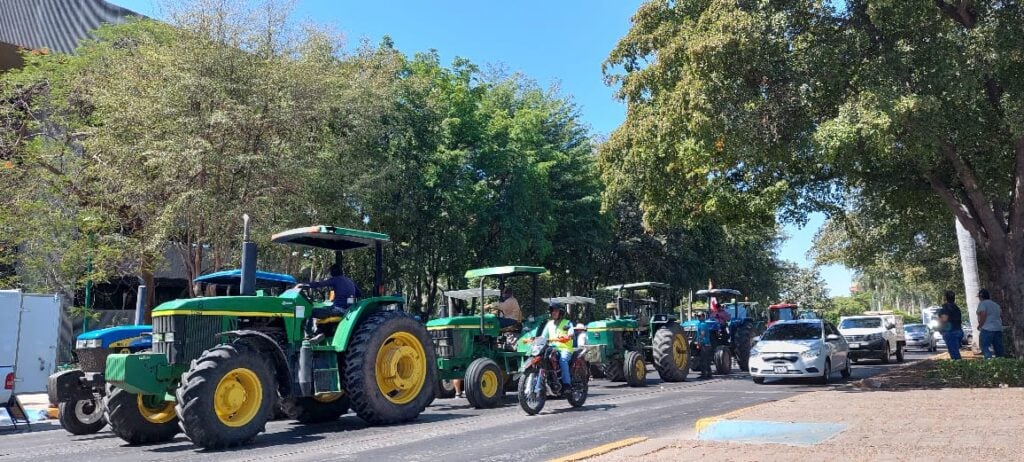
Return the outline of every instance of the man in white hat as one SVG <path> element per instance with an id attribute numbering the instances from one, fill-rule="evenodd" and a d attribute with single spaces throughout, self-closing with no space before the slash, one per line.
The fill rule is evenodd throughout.
<path id="1" fill-rule="evenodd" d="M 581 323 L 577 323 L 574 328 L 574 347 L 578 348 L 583 346 L 586 344 L 587 330 L 585 325 Z"/>

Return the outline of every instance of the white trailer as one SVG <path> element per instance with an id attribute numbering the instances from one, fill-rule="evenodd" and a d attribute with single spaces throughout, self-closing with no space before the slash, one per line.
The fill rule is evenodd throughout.
<path id="1" fill-rule="evenodd" d="M 4 384 L 0 391 L 0 403 L 7 403 L 12 394 L 46 393 L 49 375 L 55 371 L 61 303 L 60 297 L 54 295 L 26 294 L 16 290 L 0 291 L 0 334 L 0 377 Z"/>

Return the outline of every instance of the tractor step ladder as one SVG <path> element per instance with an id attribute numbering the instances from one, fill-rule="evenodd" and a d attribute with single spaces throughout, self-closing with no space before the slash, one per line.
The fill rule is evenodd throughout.
<path id="1" fill-rule="evenodd" d="M 14 430 L 17 430 L 19 422 L 25 424 L 31 432 L 31 421 L 26 411 L 18 399 L 17 395 L 13 395 L 9 398 L 8 402 L 3 404 L 2 406 L 6 411 L 11 420 Z"/>

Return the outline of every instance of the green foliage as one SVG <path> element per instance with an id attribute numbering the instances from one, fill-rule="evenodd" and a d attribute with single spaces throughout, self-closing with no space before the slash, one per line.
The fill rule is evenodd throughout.
<path id="1" fill-rule="evenodd" d="M 1005 386 L 1016 387 L 1024 387 L 1024 360 L 1007 358 L 994 358 L 987 360 L 966 360 L 954 361 L 948 360 L 938 361 L 935 368 L 931 373 L 932 377 L 943 381 L 946 386 L 970 388 L 996 388 Z"/>
<path id="2" fill-rule="evenodd" d="M 800 309 L 811 309 L 819 311 L 827 311 L 831 308 L 832 300 L 829 296 L 826 284 L 817 268 L 802 268 L 792 263 L 785 263 L 781 269 L 780 282 L 780 299 L 786 302 L 799 304 Z"/>
<path id="3" fill-rule="evenodd" d="M 838 323 L 839 317 L 848 316 L 859 315 L 871 309 L 871 297 L 869 293 L 861 292 L 848 296 L 838 296 L 831 299 L 830 309 L 822 313 L 822 317 L 834 323 Z"/>

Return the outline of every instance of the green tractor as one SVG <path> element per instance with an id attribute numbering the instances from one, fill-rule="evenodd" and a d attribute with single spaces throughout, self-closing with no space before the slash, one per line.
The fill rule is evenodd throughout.
<path id="1" fill-rule="evenodd" d="M 515 377 L 529 349 L 529 345 L 520 345 L 519 341 L 524 332 L 532 332 L 538 321 L 531 322 L 524 319 L 522 327 L 512 326 L 503 329 L 497 315 L 490 314 L 481 306 L 479 314 L 452 315 L 449 304 L 448 316 L 430 320 L 426 325 L 434 344 L 439 381 L 463 380 L 466 397 L 470 404 L 478 409 L 498 407 L 503 403 L 505 392 L 516 383 Z M 506 266 L 470 270 L 465 273 L 466 279 L 479 278 L 480 287 L 476 291 L 481 303 L 488 297 L 503 293 L 507 278 L 530 277 L 532 288 L 531 305 L 537 300 L 538 276 L 546 272 L 546 268 L 525 266 Z M 485 281 L 489 278 L 496 278 L 498 282 L 498 292 L 485 288 Z M 536 312 L 536 307 L 532 306 L 531 312 Z"/>
<path id="2" fill-rule="evenodd" d="M 334 420 L 351 409 L 369 424 L 392 424 L 415 419 L 434 397 L 435 370 L 429 335 L 423 325 L 403 311 L 404 298 L 383 295 L 382 245 L 389 240 L 385 234 L 327 226 L 316 226 L 285 231 L 272 236 L 272 242 L 333 250 L 339 264 L 344 251 L 369 247 L 375 250 L 374 286 L 370 297 L 354 301 L 343 316 L 316 320 L 319 342 L 306 341 L 303 323 L 315 307 L 327 307 L 331 302 L 315 303 L 305 289 L 291 289 L 275 297 L 254 295 L 256 247 L 249 239 L 246 225 L 241 295 L 178 300 L 161 304 L 153 310 L 152 352 L 109 355 L 104 376 L 111 386 L 105 400 L 108 419 L 115 434 L 131 444 L 169 441 L 181 430 L 199 447 L 216 449 L 236 446 L 254 440 L 274 414 L 279 398 L 287 416 L 304 423 Z"/>
<path id="3" fill-rule="evenodd" d="M 587 345 L 599 345 L 601 371 L 603 376 L 612 381 L 625 381 L 631 386 L 646 386 L 646 364 L 653 364 L 661 379 L 666 382 L 684 382 L 689 372 L 687 367 L 689 360 L 687 341 L 676 317 L 671 313 L 670 304 L 662 302 L 672 289 L 668 284 L 653 282 L 643 282 L 611 286 L 604 288 L 616 292 L 616 300 L 613 306 L 614 313 L 611 319 L 593 321 L 587 325 Z"/>

